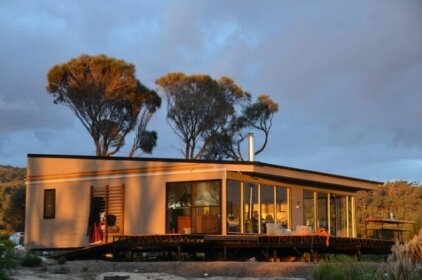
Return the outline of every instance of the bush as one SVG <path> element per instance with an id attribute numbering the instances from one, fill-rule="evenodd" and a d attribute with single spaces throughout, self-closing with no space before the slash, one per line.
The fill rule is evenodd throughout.
<path id="1" fill-rule="evenodd" d="M 0 280 L 8 280 L 13 278 L 10 278 L 8 273 L 10 269 L 17 267 L 17 257 L 13 252 L 13 251 L 6 247 L 4 244 L 0 243 Z"/>
<path id="2" fill-rule="evenodd" d="M 24 266 L 29 267 L 33 267 L 40 266 L 42 261 L 41 258 L 35 255 L 29 254 L 27 254 L 22 260 L 21 265 Z"/>
<path id="3" fill-rule="evenodd" d="M 59 257 L 57 261 L 58 261 L 58 264 L 63 265 L 66 263 L 66 258 L 62 256 L 63 257 Z"/>
<path id="4" fill-rule="evenodd" d="M 0 280 L 12 280 L 7 273 L 7 272 L 0 268 Z"/>
<path id="5" fill-rule="evenodd" d="M 413 279 L 422 279 L 422 228 L 418 234 L 414 236 L 414 238 L 407 242 L 403 244 L 397 242 L 392 248 L 392 253 L 388 259 L 390 280 Z"/>
<path id="6" fill-rule="evenodd" d="M 8 239 L 3 239 L 5 240 L 0 240 L 0 244 L 6 245 L 5 246 L 9 249 L 11 249 L 15 247 L 16 246 L 12 241 Z"/>
<path id="7" fill-rule="evenodd" d="M 317 267 L 313 270 L 313 278 L 316 280 L 378 280 L 382 280 L 384 279 L 381 272 L 379 270 L 370 267 L 364 263 L 358 263 L 350 258 L 349 257 L 342 258 L 341 257 L 342 261 L 336 261 L 332 263 L 319 263 Z"/>
<path id="8" fill-rule="evenodd" d="M 5 233 L 1 233 L 0 236 L 0 241 L 7 240 L 9 240 L 10 235 Z"/>
<path id="9" fill-rule="evenodd" d="M 345 279 L 344 275 L 343 274 L 337 267 L 332 264 L 326 263 L 322 263 L 317 266 L 313 272 L 313 278 L 316 280 L 341 280 Z"/>

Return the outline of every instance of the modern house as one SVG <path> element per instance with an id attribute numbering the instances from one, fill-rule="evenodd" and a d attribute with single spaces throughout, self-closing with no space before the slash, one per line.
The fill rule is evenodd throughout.
<path id="1" fill-rule="evenodd" d="M 381 183 L 372 181 L 257 162 L 219 161 L 168 159 L 51 155 L 28 154 L 27 177 L 25 243 L 30 249 L 53 248 L 72 248 L 83 247 L 96 242 L 109 242 L 116 236 L 161 235 L 190 235 L 201 234 L 217 236 L 267 235 L 267 223 L 277 223 L 290 230 L 306 225 L 316 231 L 323 227 L 331 236 L 356 237 L 355 213 L 356 209 L 355 195 L 358 190 L 376 190 Z"/>

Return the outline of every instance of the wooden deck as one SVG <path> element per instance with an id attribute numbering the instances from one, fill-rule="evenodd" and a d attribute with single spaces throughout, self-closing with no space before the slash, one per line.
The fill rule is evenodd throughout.
<path id="1" fill-rule="evenodd" d="M 328 243 L 326 236 L 302 236 L 294 235 L 278 236 L 256 235 L 230 235 L 226 236 L 216 235 L 181 235 L 176 234 L 172 235 L 115 236 L 113 242 L 85 247 L 64 253 L 57 256 L 63 256 L 70 260 L 74 259 L 101 258 L 108 254 L 114 259 L 126 259 L 149 260 L 155 259 L 164 260 L 194 260 L 199 254 L 203 260 L 246 260 L 252 257 L 262 261 L 278 260 L 284 257 L 294 256 L 299 260 L 305 253 L 313 260 L 317 260 L 321 255 L 331 253 L 353 255 L 359 259 L 362 254 L 389 254 L 394 242 L 389 240 L 369 239 L 338 237 L 329 236 Z"/>

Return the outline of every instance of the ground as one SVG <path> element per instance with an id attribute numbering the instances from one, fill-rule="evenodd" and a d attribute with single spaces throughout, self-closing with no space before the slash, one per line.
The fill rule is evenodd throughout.
<path id="1" fill-rule="evenodd" d="M 15 271 L 13 277 L 17 279 L 28 280 L 54 279 L 61 280 L 67 279 L 72 280 L 122 280 L 143 279 L 158 280 L 175 279 L 177 275 L 183 279 L 234 279 L 245 278 L 250 279 L 257 278 L 261 279 L 265 278 L 270 279 L 312 279 L 312 272 L 315 265 L 311 263 L 297 262 L 293 263 L 289 262 L 182 262 L 114 262 L 98 260 L 86 260 L 84 261 L 69 261 L 62 265 L 57 264 L 33 268 L 20 268 Z M 105 272 L 120 272 L 117 274 L 111 274 Z M 117 277 L 112 277 L 111 275 L 120 275 Z"/>

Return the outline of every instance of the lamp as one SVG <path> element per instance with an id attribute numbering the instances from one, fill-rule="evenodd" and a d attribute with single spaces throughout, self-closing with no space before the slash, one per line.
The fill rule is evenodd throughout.
<path id="1" fill-rule="evenodd" d="M 300 201 L 297 201 L 295 208 L 298 209 L 300 209 L 301 208 Z"/>

